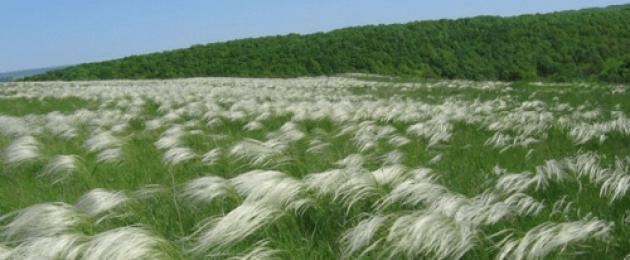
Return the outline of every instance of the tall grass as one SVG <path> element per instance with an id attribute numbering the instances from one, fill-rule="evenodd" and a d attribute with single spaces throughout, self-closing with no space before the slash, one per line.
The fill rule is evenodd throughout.
<path id="1" fill-rule="evenodd" d="M 629 206 L 630 172 L 630 104 L 626 85 L 520 83 L 451 81 L 412 83 L 373 82 L 347 78 L 259 79 L 213 78 L 178 80 L 17 83 L 0 84 L 0 246 L 0 259 L 40 258 L 87 259 L 176 259 L 233 258 L 334 259 L 338 258 L 391 259 L 521 259 L 542 258 L 621 259 L 630 253 Z"/>

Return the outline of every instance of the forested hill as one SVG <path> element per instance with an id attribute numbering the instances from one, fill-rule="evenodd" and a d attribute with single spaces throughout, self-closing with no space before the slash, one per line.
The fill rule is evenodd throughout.
<path id="1" fill-rule="evenodd" d="M 605 8 L 511 17 L 506 18 L 485 16 L 453 20 L 424 21 L 399 24 L 354 27 L 327 32 L 304 35 L 295 34 L 237 40 L 193 46 L 189 48 L 123 58 L 109 61 L 83 64 L 31 77 L 26 80 L 74 80 L 170 78 L 212 76 L 287 77 L 355 72 L 410 76 L 420 78 L 434 78 L 488 80 L 551 80 L 555 81 L 598 80 L 613 82 L 630 82 L 630 5 Z"/>

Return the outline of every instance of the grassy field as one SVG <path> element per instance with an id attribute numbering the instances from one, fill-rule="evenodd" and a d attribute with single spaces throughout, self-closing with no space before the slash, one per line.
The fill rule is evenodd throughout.
<path id="1" fill-rule="evenodd" d="M 202 78 L 187 80 L 0 83 L 0 259 L 341 259 L 539 259 L 622 259 L 630 254 L 630 118 L 630 94 L 624 85 L 520 83 L 450 81 L 411 83 L 336 78 L 266 79 Z"/>

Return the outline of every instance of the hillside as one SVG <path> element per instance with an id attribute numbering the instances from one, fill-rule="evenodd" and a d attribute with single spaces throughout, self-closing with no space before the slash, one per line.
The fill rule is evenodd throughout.
<path id="1" fill-rule="evenodd" d="M 610 82 L 630 82 L 630 22 L 630 8 L 626 5 L 607 8 L 510 17 L 494 17 L 484 16 L 454 20 L 423 21 L 400 24 L 355 27 L 306 35 L 295 34 L 247 39 L 193 46 L 189 48 L 130 57 L 102 62 L 83 64 L 27 78 L 25 80 L 73 80 L 172 78 L 209 76 L 288 77 L 311 75 L 327 75 L 351 72 L 359 72 L 427 78 L 487 80 L 544 80 L 557 81 L 598 80 Z"/>
<path id="2" fill-rule="evenodd" d="M 57 70 L 63 68 L 67 66 L 58 66 L 54 67 L 51 67 L 41 68 L 22 70 L 17 71 L 5 72 L 0 73 L 0 82 L 16 80 L 21 78 L 35 75 L 44 73 L 53 70 Z"/>

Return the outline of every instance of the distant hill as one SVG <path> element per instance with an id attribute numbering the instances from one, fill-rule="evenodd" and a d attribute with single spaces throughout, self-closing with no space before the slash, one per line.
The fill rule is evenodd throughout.
<path id="1" fill-rule="evenodd" d="M 11 81 L 39 74 L 45 73 L 49 71 L 61 69 L 66 67 L 68 66 L 58 66 L 54 67 L 40 68 L 23 70 L 8 72 L 0 73 L 0 82 L 7 81 Z"/>
<path id="2" fill-rule="evenodd" d="M 110 61 L 82 64 L 30 77 L 26 80 L 79 80 L 168 78 L 216 76 L 290 77 L 312 75 L 326 75 L 352 72 L 407 76 L 418 78 L 433 78 L 485 80 L 542 80 L 559 81 L 592 80 L 612 82 L 630 82 L 630 5 L 612 6 L 612 7 L 510 17 L 484 16 L 451 20 L 420 21 L 402 24 L 361 26 L 305 35 L 294 34 L 245 39 L 202 45 L 196 45 L 189 48 L 129 57 Z"/>
<path id="3" fill-rule="evenodd" d="M 629 4 L 613 5 L 606 7 L 609 8 L 617 8 L 619 9 L 630 8 L 630 2 Z"/>

